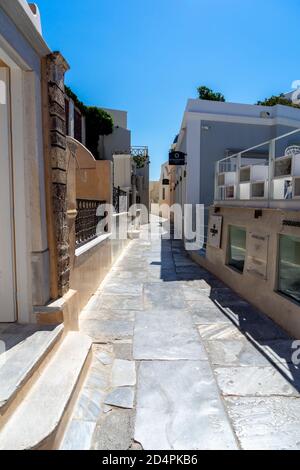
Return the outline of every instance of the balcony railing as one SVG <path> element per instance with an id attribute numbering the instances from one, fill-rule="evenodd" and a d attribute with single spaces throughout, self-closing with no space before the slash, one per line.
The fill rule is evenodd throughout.
<path id="1" fill-rule="evenodd" d="M 130 155 L 133 157 L 148 157 L 149 153 L 148 152 L 148 147 L 146 146 L 133 146 L 130 148 L 130 152 L 127 148 L 127 150 L 121 149 L 116 149 L 112 152 L 116 155 Z"/>
<path id="2" fill-rule="evenodd" d="M 132 146 L 131 149 L 131 155 L 134 157 L 148 157 L 149 153 L 148 152 L 148 147 L 146 146 Z"/>
<path id="3" fill-rule="evenodd" d="M 95 238 L 100 234 L 97 231 L 97 227 L 99 223 L 104 217 L 104 215 L 102 216 L 97 215 L 97 210 L 100 205 L 105 203 L 105 201 L 87 200 L 77 199 L 77 215 L 75 223 L 76 243 L 76 248 L 81 246 Z"/>
<path id="4" fill-rule="evenodd" d="M 215 202 L 225 205 L 236 205 L 274 207 L 284 207 L 288 204 L 293 207 L 300 207 L 300 129 L 293 131 L 218 161 L 215 170 Z"/>

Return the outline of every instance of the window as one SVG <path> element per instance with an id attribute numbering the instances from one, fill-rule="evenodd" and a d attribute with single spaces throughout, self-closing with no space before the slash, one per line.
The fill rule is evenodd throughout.
<path id="1" fill-rule="evenodd" d="M 278 281 L 278 290 L 288 296 L 300 302 L 300 238 L 298 237 L 284 235 L 280 235 L 279 244 L 279 258 Z"/>
<path id="2" fill-rule="evenodd" d="M 80 142 L 82 142 L 82 116 L 80 112 L 76 109 L 74 109 L 74 138 Z"/>
<path id="3" fill-rule="evenodd" d="M 245 261 L 246 255 L 246 230 L 235 226 L 229 226 L 229 246 L 228 261 L 228 265 L 234 268 L 240 272 L 243 272 L 244 268 Z"/>
<path id="4" fill-rule="evenodd" d="M 163 188 L 163 194 L 162 199 L 165 200 L 166 199 L 165 196 L 165 188 Z"/>

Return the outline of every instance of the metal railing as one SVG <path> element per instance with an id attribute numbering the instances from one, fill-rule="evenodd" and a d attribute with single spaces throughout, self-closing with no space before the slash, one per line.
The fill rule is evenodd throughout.
<path id="1" fill-rule="evenodd" d="M 149 153 L 148 152 L 148 147 L 146 146 L 132 146 L 131 149 L 131 155 L 134 157 L 148 157 Z"/>
<path id="2" fill-rule="evenodd" d="M 128 206 L 127 195 L 126 191 L 121 190 L 120 187 L 113 187 L 113 205 L 116 212 L 116 213 L 127 212 L 128 210 Z"/>
<path id="3" fill-rule="evenodd" d="M 133 146 L 129 149 L 131 150 L 125 149 L 115 149 L 113 152 L 113 154 L 118 155 L 130 155 L 133 157 L 148 157 L 149 153 L 148 152 L 148 147 L 146 146 Z"/>
<path id="4" fill-rule="evenodd" d="M 105 204 L 105 201 L 87 200 L 81 199 L 77 199 L 77 214 L 75 222 L 76 248 L 81 246 L 90 241 L 100 234 L 97 231 L 97 227 L 99 223 L 104 217 L 104 215 L 102 216 L 97 215 L 98 208 L 101 204 Z"/>
<path id="5" fill-rule="evenodd" d="M 230 156 L 217 161 L 215 165 L 215 194 L 214 198 L 215 202 L 225 201 L 232 202 L 236 201 L 245 202 L 255 200 L 257 204 L 260 199 L 265 206 L 274 206 L 273 201 L 291 200 L 296 199 L 300 205 L 300 128 L 290 132 L 252 147 Z M 299 139 L 295 142 L 295 137 Z"/>

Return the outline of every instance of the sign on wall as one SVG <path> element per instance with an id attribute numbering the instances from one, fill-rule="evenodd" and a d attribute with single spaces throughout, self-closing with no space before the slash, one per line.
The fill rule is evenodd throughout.
<path id="1" fill-rule="evenodd" d="M 182 152 L 176 151 L 171 151 L 169 154 L 169 165 L 185 165 L 186 161 L 186 154 Z"/>
<path id="2" fill-rule="evenodd" d="M 223 221 L 223 217 L 221 216 L 211 215 L 209 219 L 208 234 L 208 245 L 209 245 L 216 248 L 220 248 L 221 244 L 222 226 Z"/>
<path id="3" fill-rule="evenodd" d="M 247 272 L 265 280 L 267 279 L 268 248 L 269 246 L 269 235 L 265 234 L 250 232 L 248 241 L 247 254 Z"/>

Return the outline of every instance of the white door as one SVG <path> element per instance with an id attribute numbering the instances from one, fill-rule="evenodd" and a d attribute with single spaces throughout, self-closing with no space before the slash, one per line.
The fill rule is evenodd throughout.
<path id="1" fill-rule="evenodd" d="M 14 277 L 14 262 L 12 214 L 12 182 L 11 160 L 10 156 L 11 148 L 10 109 L 9 84 L 9 69 L 5 67 L 0 67 L 0 322 L 14 322 L 16 318 L 15 286 Z"/>

